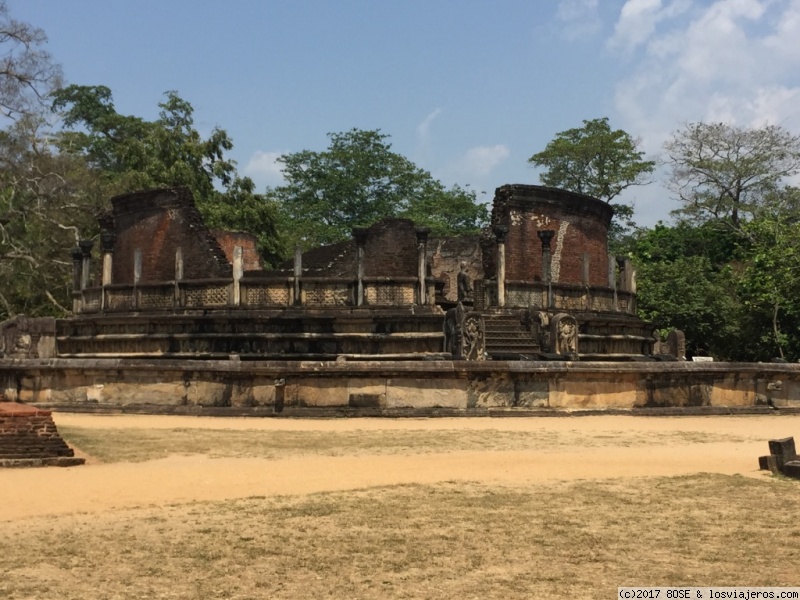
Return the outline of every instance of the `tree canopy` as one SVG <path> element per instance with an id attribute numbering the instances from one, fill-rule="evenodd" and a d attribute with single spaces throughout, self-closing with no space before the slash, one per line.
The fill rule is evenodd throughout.
<path id="1" fill-rule="evenodd" d="M 235 162 L 225 155 L 234 145 L 224 129 L 215 127 L 207 138 L 203 138 L 194 126 L 192 105 L 173 91 L 166 92 L 157 120 L 147 121 L 139 117 L 119 114 L 114 107 L 111 90 L 104 86 L 85 86 L 71 85 L 54 93 L 53 109 L 60 112 L 66 129 L 59 134 L 56 144 L 63 154 L 83 156 L 89 166 L 112 188 L 119 192 L 165 186 L 187 186 L 192 192 L 198 207 L 210 227 L 251 232 L 258 237 L 260 250 L 267 260 L 276 261 L 283 253 L 276 227 L 277 215 L 274 206 L 262 195 L 256 194 L 253 180 L 238 175 Z"/>
<path id="2" fill-rule="evenodd" d="M 570 129 L 557 133 L 555 138 L 548 143 L 544 150 L 532 156 L 528 162 L 545 169 L 539 178 L 543 184 L 593 196 L 609 203 L 628 187 L 650 183 L 647 177 L 654 171 L 655 163 L 644 159 L 644 152 L 638 150 L 638 142 L 625 131 L 611 129 L 608 118 L 583 120 L 583 127 Z"/>
<path id="3" fill-rule="evenodd" d="M 488 219 L 486 207 L 476 202 L 475 194 L 457 186 L 447 189 L 430 175 L 403 156 L 392 151 L 389 136 L 377 130 L 354 129 L 344 132 L 327 134 L 331 142 L 325 151 L 305 150 L 280 156 L 286 185 L 270 190 L 269 195 L 278 205 L 291 243 L 306 247 L 337 242 L 350 237 L 352 227 L 367 226 L 386 217 L 404 217 L 413 219 L 420 225 L 429 226 L 435 234 L 444 235 L 477 231 Z"/>
<path id="4" fill-rule="evenodd" d="M 800 136 L 793 135 L 781 127 L 771 125 L 758 128 L 747 128 L 724 123 L 692 123 L 677 131 L 665 145 L 671 170 L 670 188 L 683 206 L 674 212 L 680 217 L 697 221 L 716 220 L 739 230 L 743 220 L 756 214 L 760 206 L 785 184 L 787 178 L 800 172 Z"/>

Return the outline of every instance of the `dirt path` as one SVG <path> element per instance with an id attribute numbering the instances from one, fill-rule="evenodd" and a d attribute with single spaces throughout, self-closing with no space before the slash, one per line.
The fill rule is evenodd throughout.
<path id="1" fill-rule="evenodd" d="M 257 496 L 303 494 L 395 484 L 470 481 L 508 485 L 548 481 L 689 474 L 701 472 L 762 476 L 757 470 L 757 457 L 767 451 L 767 439 L 790 436 L 800 437 L 800 416 L 692 417 L 671 418 L 606 416 L 571 418 L 379 419 L 295 420 L 55 414 L 56 424 L 90 428 L 166 428 L 288 430 L 294 431 L 427 430 L 482 429 L 508 431 L 579 431 L 586 436 L 601 436 L 606 432 L 630 431 L 638 435 L 663 432 L 692 432 L 692 442 L 625 447 L 558 447 L 546 452 L 462 452 L 412 455 L 304 456 L 279 459 L 186 457 L 180 456 L 140 463 L 99 464 L 91 461 L 81 468 L 0 470 L 0 521 L 35 516 L 111 510 L 121 508 Z M 702 443 L 704 434 L 727 435 L 748 441 Z"/>

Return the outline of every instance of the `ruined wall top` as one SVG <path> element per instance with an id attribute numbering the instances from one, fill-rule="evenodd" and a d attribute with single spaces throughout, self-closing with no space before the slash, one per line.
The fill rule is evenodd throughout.
<path id="1" fill-rule="evenodd" d="M 494 202 L 494 213 L 502 214 L 506 206 L 531 209 L 537 206 L 554 208 L 564 213 L 585 218 L 594 218 L 609 227 L 613 214 L 613 209 L 608 203 L 588 195 L 572 192 L 557 188 L 523 184 L 509 184 L 496 188 Z"/>
<path id="2" fill-rule="evenodd" d="M 103 228 L 113 227 L 114 241 L 113 282 L 118 283 L 133 283 L 134 277 L 135 253 L 139 251 L 141 264 L 140 282 L 174 280 L 176 250 L 181 249 L 184 265 L 183 272 L 186 279 L 197 279 L 230 276 L 231 266 L 223 250 L 204 222 L 188 189 L 177 187 L 135 192 L 119 195 L 111 199 L 112 214 L 101 221 Z"/>

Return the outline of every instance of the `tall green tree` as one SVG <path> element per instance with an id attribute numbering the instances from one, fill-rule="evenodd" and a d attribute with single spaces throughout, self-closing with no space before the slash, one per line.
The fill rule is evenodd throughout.
<path id="1" fill-rule="evenodd" d="M 544 150 L 530 157 L 527 162 L 544 169 L 539 178 L 542 184 L 592 196 L 614 205 L 617 224 L 632 226 L 632 207 L 614 201 L 624 190 L 632 186 L 645 185 L 651 182 L 650 176 L 655 168 L 655 162 L 645 159 L 645 153 L 639 149 L 639 142 L 623 130 L 612 130 L 607 117 L 583 121 L 583 126 L 559 132 L 546 146 Z"/>
<path id="2" fill-rule="evenodd" d="M 778 126 L 766 126 L 759 128 L 746 128 L 723 123 L 692 123 L 677 131 L 665 145 L 671 172 L 669 186 L 683 206 L 673 212 L 679 217 L 699 222 L 714 220 L 739 230 L 743 222 L 752 217 L 770 196 L 784 187 L 786 179 L 800 172 L 800 136 L 795 135 Z"/>
<path id="3" fill-rule="evenodd" d="M 89 190 L 94 183 L 81 162 L 58 155 L 49 143 L 49 94 L 61 84 L 61 69 L 46 50 L 47 38 L 41 29 L 11 18 L 5 1 L 0 1 L 0 282 L 0 320 L 22 313 L 30 315 L 61 315 L 68 310 L 69 251 L 79 237 L 96 225 L 89 205 L 92 200 L 78 190 Z"/>
<path id="4" fill-rule="evenodd" d="M 172 91 L 166 93 L 157 120 L 148 121 L 136 116 L 119 114 L 114 105 L 111 90 L 104 86 L 84 86 L 72 85 L 54 93 L 53 109 L 60 112 L 66 129 L 57 137 L 57 146 L 63 154 L 83 157 L 91 168 L 116 192 L 167 186 L 186 186 L 192 191 L 199 210 L 210 227 L 251 232 L 258 237 L 261 254 L 270 262 L 276 261 L 284 252 L 277 230 L 277 211 L 267 197 L 255 193 L 255 186 L 251 179 L 238 175 L 235 162 L 226 156 L 234 145 L 225 130 L 216 127 L 206 139 L 195 129 L 191 104 Z"/>
<path id="5" fill-rule="evenodd" d="M 687 342 L 687 350 L 690 355 L 709 353 L 719 359 L 744 359 L 753 346 L 737 344 L 741 334 L 741 302 L 737 293 L 737 279 L 733 266 L 741 250 L 738 237 L 725 230 L 708 225 L 698 227 L 684 223 L 673 226 L 660 223 L 649 229 L 639 229 L 628 240 L 626 252 L 634 261 L 637 267 L 637 301 L 639 317 L 663 329 L 676 328 L 685 331 Z"/>
<path id="6" fill-rule="evenodd" d="M 337 242 L 349 238 L 352 227 L 367 226 L 385 217 L 404 217 L 413 219 L 420 225 L 429 226 L 435 234 L 445 235 L 477 231 L 489 219 L 486 207 L 478 203 L 474 193 L 457 186 L 448 190 L 428 173 L 403 156 L 392 151 L 389 136 L 378 131 L 353 129 L 345 132 L 329 134 L 330 144 L 325 151 L 304 150 L 279 157 L 287 184 L 270 190 L 269 194 L 279 205 L 283 223 L 290 236 L 290 243 L 306 247 Z"/>

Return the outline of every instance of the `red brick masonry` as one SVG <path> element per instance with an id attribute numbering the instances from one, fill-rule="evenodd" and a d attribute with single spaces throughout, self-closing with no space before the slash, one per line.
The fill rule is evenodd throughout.
<path id="1" fill-rule="evenodd" d="M 51 411 L 38 409 L 24 404 L 9 402 L 0 402 L 0 467 L 49 466 L 69 466 L 83 464 L 86 459 L 74 457 L 74 452 L 60 436 L 51 415 Z"/>

